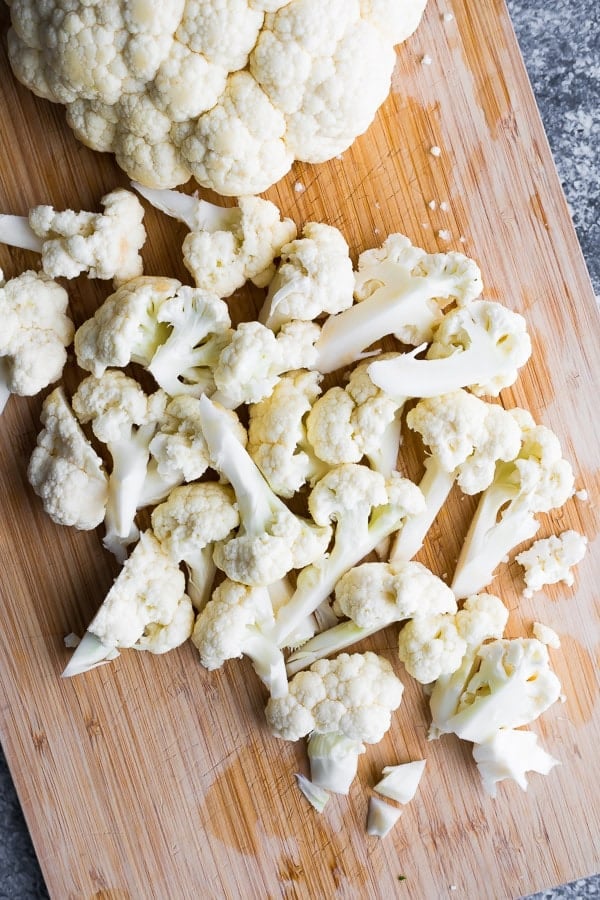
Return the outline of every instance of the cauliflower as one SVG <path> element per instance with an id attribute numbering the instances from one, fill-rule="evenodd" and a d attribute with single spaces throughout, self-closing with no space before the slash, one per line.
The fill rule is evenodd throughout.
<path id="1" fill-rule="evenodd" d="M 403 811 L 378 798 L 371 796 L 368 803 L 368 810 L 366 830 L 368 835 L 381 838 L 385 837 L 392 829 L 402 814 Z"/>
<path id="2" fill-rule="evenodd" d="M 378 743 L 390 727 L 392 713 L 400 704 L 404 688 L 388 661 L 372 652 L 361 654 L 342 654 L 333 660 L 318 660 L 306 671 L 300 672 L 290 681 L 288 693 L 282 697 L 272 698 L 267 702 L 266 715 L 271 732 L 277 737 L 293 741 L 309 735 L 308 750 L 311 763 L 311 780 L 320 787 L 346 794 L 356 773 L 359 752 L 363 751 L 363 743 Z"/>
<path id="3" fill-rule="evenodd" d="M 37 437 L 37 445 L 30 458 L 27 473 L 28 479 L 36 494 L 41 497 L 45 511 L 54 522 L 84 530 L 93 529 L 103 521 L 108 495 L 108 482 L 101 460 L 85 436 L 61 388 L 55 388 L 44 400 L 40 417 L 44 427 Z"/>
<path id="4" fill-rule="evenodd" d="M 286 323 L 295 320 L 314 320 L 325 314 L 336 314 L 352 305 L 353 299 L 354 275 L 347 242 L 339 230 L 330 225 L 309 221 L 302 230 L 302 237 L 285 244 L 280 251 L 281 260 L 270 284 L 267 297 L 259 315 L 259 321 L 276 332 Z"/>
<path id="5" fill-rule="evenodd" d="M 526 363 L 531 354 L 531 343 L 523 317 L 496 302 L 476 300 L 467 306 L 454 309 L 447 313 L 433 329 L 433 340 L 424 359 L 416 358 L 424 349 L 423 345 L 407 353 L 399 354 L 393 359 L 372 362 L 368 371 L 373 382 L 398 400 L 407 396 L 434 397 L 466 386 L 477 395 L 497 396 L 502 389 L 513 384 L 518 376 L 518 369 Z"/>
<path id="6" fill-rule="evenodd" d="M 553 535 L 546 539 L 536 541 L 528 549 L 523 551 L 514 558 L 525 570 L 524 576 L 526 587 L 525 596 L 531 597 L 534 592 L 541 590 L 545 585 L 563 582 L 569 586 L 574 584 L 574 576 L 571 568 L 580 562 L 584 557 L 588 542 L 586 537 L 573 530 L 567 530 L 558 535 Z"/>
<path id="7" fill-rule="evenodd" d="M 359 464 L 345 464 L 332 469 L 317 482 L 309 497 L 308 504 L 313 520 L 324 527 L 333 520 L 336 524 L 333 548 L 299 573 L 295 592 L 289 602 L 283 605 L 277 616 L 277 639 L 281 646 L 285 646 L 286 640 L 304 618 L 314 612 L 332 592 L 341 576 L 365 557 L 387 536 L 401 527 L 404 520 L 420 511 L 424 502 L 422 495 L 415 484 L 395 473 L 387 483 L 381 474 Z"/>
<path id="8" fill-rule="evenodd" d="M 146 239 L 143 217 L 144 211 L 136 196 L 126 189 L 116 189 L 100 199 L 103 213 L 70 210 L 58 211 L 47 205 L 37 206 L 30 210 L 28 218 L 15 216 L 0 216 L 0 242 L 40 253 L 43 271 L 51 278 L 62 277 L 73 279 L 83 272 L 88 278 L 113 279 L 119 284 L 143 274 L 143 263 L 139 251 Z"/>
<path id="9" fill-rule="evenodd" d="M 383 767 L 382 779 L 374 785 L 374 790 L 384 796 L 406 805 L 413 799 L 425 769 L 426 762 L 425 759 L 396 765 Z"/>
<path id="10" fill-rule="evenodd" d="M 101 376 L 107 367 L 124 367 L 133 361 L 147 368 L 159 386 L 170 395 L 190 394 L 194 396 L 214 390 L 213 371 L 221 352 L 231 338 L 231 323 L 226 303 L 215 295 L 183 285 L 174 279 L 151 276 L 142 276 L 128 282 L 107 298 L 92 317 L 82 324 L 75 334 L 75 349 L 79 365 L 97 376 Z"/>
<path id="11" fill-rule="evenodd" d="M 419 486 L 427 501 L 423 515 L 411 519 L 400 533 L 392 547 L 390 557 L 393 561 L 411 559 L 421 548 L 426 535 L 456 481 L 465 494 L 472 495 L 483 491 L 493 481 L 497 460 L 510 461 L 518 454 L 521 442 L 521 430 L 514 417 L 500 406 L 486 402 L 463 390 L 423 399 L 408 412 L 406 419 L 408 427 L 419 433 L 432 454 L 425 459 L 425 472 Z"/>
<path id="12" fill-rule="evenodd" d="M 332 372 L 361 358 L 367 348 L 385 336 L 393 334 L 403 343 L 418 345 L 431 340 L 433 327 L 440 319 L 444 308 L 454 301 L 460 307 L 470 303 L 482 292 L 481 272 L 471 259 L 457 252 L 430 254 L 412 244 L 408 238 L 400 234 L 391 234 L 380 248 L 363 252 L 359 257 L 354 292 L 357 303 L 325 322 L 317 345 L 318 357 L 315 368 L 324 373 Z"/>
<path id="13" fill-rule="evenodd" d="M 275 620 L 268 590 L 264 587 L 244 585 L 225 579 L 217 588 L 196 621 L 191 639 L 199 652 L 202 665 L 211 670 L 221 667 L 227 659 L 238 658 L 246 654 L 251 660 L 254 668 L 261 680 L 269 690 L 271 697 L 282 697 L 288 694 L 288 685 L 283 654 L 271 637 Z"/>
<path id="14" fill-rule="evenodd" d="M 202 610 L 208 600 L 216 572 L 213 556 L 214 542 L 227 539 L 239 524 L 239 516 L 232 489 L 228 486 L 210 482 L 202 482 L 175 487 L 164 502 L 154 508 L 151 518 L 153 533 L 174 562 L 184 562 L 188 572 L 187 592 L 196 609 Z"/>
<path id="15" fill-rule="evenodd" d="M 194 613 L 190 599 L 185 593 L 185 583 L 183 574 L 164 551 L 152 532 L 144 532 L 115 580 L 63 673 L 64 677 L 80 674 L 118 655 L 118 649 L 133 648 L 161 654 L 177 647 L 190 637 L 194 622 Z"/>
<path id="16" fill-rule="evenodd" d="M 528 788 L 527 772 L 532 771 L 545 775 L 549 773 L 553 767 L 559 763 L 539 745 L 537 735 L 529 731 L 505 728 L 498 731 L 489 740 L 473 745 L 473 755 L 485 790 L 493 799 L 497 793 L 496 783 L 506 779 L 514 780 L 524 791 Z"/>
<path id="17" fill-rule="evenodd" d="M 422 684 L 430 684 L 442 675 L 454 672 L 458 668 L 465 653 L 466 645 L 456 627 L 453 616 L 445 614 L 435 614 L 428 616 L 416 616 L 408 621 L 400 631 L 398 639 L 398 655 L 410 675 Z"/>
<path id="18" fill-rule="evenodd" d="M 314 484 L 327 470 L 327 465 L 317 458 L 307 437 L 305 419 L 319 393 L 321 376 L 316 371 L 296 370 L 284 374 L 276 384 L 270 396 L 249 406 L 248 451 L 275 493 L 289 499 L 306 483 Z"/>
<path id="19" fill-rule="evenodd" d="M 298 369 L 312 368 L 315 356 L 314 345 L 319 333 L 319 326 L 311 322 L 296 321 L 285 324 L 276 337 L 271 330 L 255 321 L 240 323 L 233 333 L 230 341 L 221 353 L 213 373 L 214 380 L 217 390 L 212 397 L 222 405 L 233 409 L 244 403 L 255 403 L 271 395 L 282 374 Z"/>
<path id="20" fill-rule="evenodd" d="M 402 405 L 373 384 L 368 374 L 368 363 L 362 363 L 354 368 L 345 387 L 333 386 L 315 402 L 307 417 L 306 424 L 307 435 L 317 457 L 331 466 L 343 463 L 358 462 L 366 455 L 372 467 L 387 477 L 395 469 L 401 436 L 400 430 Z"/>
<path id="21" fill-rule="evenodd" d="M 138 530 L 134 520 L 136 512 L 142 501 L 150 454 L 149 445 L 164 418 L 167 398 L 162 390 L 148 397 L 134 379 L 117 370 L 108 370 L 100 378 L 90 375 L 81 382 L 72 399 L 74 412 L 81 423 L 90 423 L 95 436 L 107 447 L 112 459 L 112 466 L 109 478 L 104 544 L 121 562 L 124 558 L 127 545 L 138 538 Z M 183 476 L 178 473 L 175 482 L 183 480 Z M 163 485 L 166 491 L 174 485 Z"/>
<path id="22" fill-rule="evenodd" d="M 129 4 L 114 0 L 100 6 L 80 1 L 49 0 L 47 4 L 13 3 L 8 41 L 10 60 L 15 76 L 37 95 L 66 106 L 68 122 L 79 139 L 96 150 L 111 151 L 130 177 L 151 187 L 174 187 L 193 176 L 199 184 L 229 195 L 259 194 L 286 174 L 295 159 L 318 163 L 342 153 L 369 125 L 389 91 L 395 61 L 394 44 L 405 40 L 417 28 L 426 0 L 399 3 L 335 0 L 325 7 L 317 0 L 224 0 L 216 5 L 184 0 L 163 5 Z"/>
<path id="23" fill-rule="evenodd" d="M 462 547 L 453 578 L 452 587 L 457 597 L 461 598 L 478 592 L 491 582 L 496 568 L 507 554 L 518 544 L 533 537 L 540 526 L 535 515 L 563 505 L 572 494 L 574 477 L 571 465 L 563 457 L 558 437 L 548 428 L 537 424 L 525 410 L 510 410 L 521 428 L 521 448 L 513 460 L 497 463 L 493 481 L 482 494 Z"/>
<path id="24" fill-rule="evenodd" d="M 185 223 L 190 231 L 182 244 L 184 263 L 194 279 L 196 286 L 221 297 L 228 297 L 250 280 L 258 287 L 267 287 L 275 272 L 275 260 L 280 254 L 283 246 L 296 237 L 296 226 L 290 218 L 281 219 L 280 212 L 272 202 L 253 196 L 239 197 L 237 207 L 225 208 L 177 191 L 167 190 L 156 190 L 134 183 L 134 188 L 155 207 Z"/>
<path id="25" fill-rule="evenodd" d="M 273 493 L 245 449 L 237 438 L 226 411 L 219 408 L 205 396 L 200 401 L 202 427 L 210 455 L 212 467 L 233 486 L 240 517 L 240 529 L 235 537 L 216 544 L 214 554 L 215 563 L 230 579 L 252 586 L 266 586 L 281 579 L 292 569 L 306 566 L 325 552 L 332 532 L 327 523 L 320 527 L 292 513 L 280 498 Z"/>
<path id="26" fill-rule="evenodd" d="M 414 617 L 425 617 L 439 614 L 456 612 L 456 601 L 451 590 L 422 564 L 415 562 L 392 564 L 380 562 L 367 562 L 352 568 L 341 577 L 335 587 L 334 611 L 340 616 L 346 616 L 346 620 L 318 634 L 305 643 L 289 657 L 287 665 L 288 674 L 292 674 L 324 656 L 330 656 L 390 625 Z"/>
<path id="27" fill-rule="evenodd" d="M 60 378 L 67 358 L 66 349 L 73 339 L 74 327 L 67 313 L 68 305 L 68 293 L 57 283 L 44 274 L 28 270 L 6 282 L 0 269 L 0 317 L 2 321 L 0 336 L 0 415 L 4 409 L 11 394 L 33 396 Z"/>

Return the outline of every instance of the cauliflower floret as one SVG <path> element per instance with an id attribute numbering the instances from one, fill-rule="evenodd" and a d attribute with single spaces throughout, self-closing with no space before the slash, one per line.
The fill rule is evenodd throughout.
<path id="1" fill-rule="evenodd" d="M 73 339 L 74 327 L 68 315 L 68 294 L 62 287 L 43 273 L 28 271 L 6 282 L 0 269 L 0 317 L 3 321 L 0 336 L 0 413 L 2 412 L 11 394 L 26 396 L 34 395 L 60 378 L 67 358 L 66 349 Z"/>
<path id="2" fill-rule="evenodd" d="M 411 619 L 402 627 L 398 640 L 398 654 L 408 673 L 422 684 L 430 684 L 442 675 L 454 672 L 459 667 L 467 646 L 465 641 L 458 632 L 453 616 L 439 614 L 430 616 L 418 616 Z"/>
<path id="3" fill-rule="evenodd" d="M 241 322 L 234 331 L 230 343 L 223 349 L 213 373 L 217 391 L 213 398 L 226 407 L 234 408 L 244 403 L 255 403 L 271 395 L 282 374 L 296 369 L 311 368 L 315 357 L 314 345 L 319 333 L 319 325 L 302 321 L 286 323 L 277 335 L 256 321 Z"/>
<path id="4" fill-rule="evenodd" d="M 267 720 L 273 735 L 293 742 L 309 734 L 309 756 L 311 760 L 311 780 L 317 785 L 345 794 L 356 772 L 358 756 L 363 749 L 362 742 L 375 743 L 381 740 L 391 725 L 391 714 L 400 704 L 404 688 L 388 661 L 372 652 L 361 654 L 341 654 L 334 660 L 320 660 L 314 663 L 309 670 L 297 673 L 289 684 L 289 692 L 282 697 L 269 699 L 266 709 Z"/>
<path id="5" fill-rule="evenodd" d="M 190 231 L 183 241 L 184 262 L 198 287 L 222 297 L 228 297 L 249 280 L 259 287 L 267 287 L 275 272 L 275 259 L 280 255 L 283 246 L 296 237 L 296 226 L 290 218 L 281 219 L 279 210 L 272 202 L 253 196 L 239 197 L 237 207 L 225 208 L 177 191 L 149 189 L 135 182 L 134 186 L 142 196 L 158 209 L 186 224 Z"/>
<path id="6" fill-rule="evenodd" d="M 216 572 L 216 566 L 213 560 L 214 542 L 228 539 L 239 524 L 239 516 L 233 491 L 229 486 L 208 482 L 177 486 L 172 490 L 167 499 L 153 510 L 151 519 L 153 532 L 174 562 L 184 562 L 188 571 L 188 581 L 187 590 L 193 604 L 199 610 L 203 609 L 210 593 Z"/>
<path id="7" fill-rule="evenodd" d="M 274 698 L 287 695 L 288 685 L 283 655 L 271 636 L 274 624 L 273 608 L 267 588 L 243 585 L 226 579 L 215 590 L 211 598 L 196 620 L 191 640 L 199 651 L 201 664 L 210 670 L 222 667 L 225 661 L 245 655 L 251 659 L 255 670 Z"/>
<path id="8" fill-rule="evenodd" d="M 387 335 L 393 334 L 403 343 L 418 345 L 431 340 L 433 327 L 440 319 L 444 308 L 454 301 L 460 307 L 470 304 L 481 293 L 482 283 L 479 269 L 473 260 L 457 252 L 430 254 L 415 246 L 402 234 L 391 234 L 381 247 L 363 252 L 359 257 L 354 292 L 357 303 L 324 323 L 318 345 L 319 357 L 316 367 L 322 372 L 331 372 L 362 357 L 367 348 Z"/>
<path id="9" fill-rule="evenodd" d="M 259 316 L 259 321 L 276 332 L 287 322 L 294 320 L 314 320 L 326 313 L 330 315 L 338 313 L 352 305 L 353 299 L 354 275 L 347 242 L 339 230 L 329 225 L 310 221 L 303 228 L 302 237 L 285 244 L 280 251 L 281 259 L 273 279 L 270 283 L 267 297 Z"/>
<path id="10" fill-rule="evenodd" d="M 467 306 L 450 310 L 434 328 L 432 342 L 424 359 L 416 358 L 424 346 L 382 362 L 376 361 L 369 366 L 369 373 L 374 383 L 391 395 L 398 398 L 409 396 L 434 397 L 466 386 L 477 395 L 498 396 L 501 390 L 515 383 L 519 368 L 525 364 L 531 355 L 531 343 L 523 316 L 495 302 L 475 300 Z"/>
<path id="11" fill-rule="evenodd" d="M 61 388 L 55 388 L 44 400 L 40 417 L 44 428 L 38 435 L 37 444 L 30 459 L 27 472 L 28 479 L 36 494 L 41 497 L 45 511 L 55 523 L 83 530 L 93 529 L 103 521 L 108 495 L 108 482 L 101 460 L 85 436 Z"/>
<path id="12" fill-rule="evenodd" d="M 72 210 L 58 211 L 47 205 L 37 206 L 29 211 L 29 224 L 34 234 L 40 238 L 43 271 L 51 277 L 75 278 L 84 271 L 88 278 L 113 279 L 119 284 L 141 275 L 143 271 L 143 263 L 139 251 L 147 238 L 143 222 L 144 209 L 133 192 L 117 188 L 100 199 L 103 213 L 77 212 Z"/>
<path id="13" fill-rule="evenodd" d="M 327 466 L 315 456 L 306 434 L 306 416 L 320 392 L 320 374 L 314 371 L 296 370 L 283 375 L 275 386 L 270 396 L 249 407 L 248 451 L 275 493 L 283 497 L 290 498 L 307 482 L 312 484 L 326 472 Z"/>
<path id="14" fill-rule="evenodd" d="M 155 653 L 163 653 L 178 646 L 190 637 L 194 622 L 194 614 L 191 602 L 185 591 L 185 579 L 178 567 L 163 550 L 158 540 L 149 532 L 144 532 L 117 577 L 63 673 L 64 677 L 79 674 L 115 656 L 113 651 L 125 648 L 143 649 Z"/>
<path id="15" fill-rule="evenodd" d="M 288 674 L 292 674 L 324 656 L 330 656 L 367 637 L 393 623 L 414 617 L 456 612 L 456 601 L 451 590 L 422 564 L 413 562 L 395 564 L 367 562 L 352 568 L 341 577 L 335 587 L 335 601 L 332 608 L 338 617 L 346 616 L 347 620 L 319 633 L 305 643 L 289 657 L 287 665 Z"/>
<path id="16" fill-rule="evenodd" d="M 329 465 L 360 461 L 365 455 L 373 467 L 387 476 L 395 468 L 400 440 L 400 414 L 403 406 L 373 384 L 368 374 L 369 363 L 362 363 L 353 369 L 346 387 L 333 386 L 315 402 L 306 420 L 307 436 L 317 456 Z"/>
<path id="17" fill-rule="evenodd" d="M 573 585 L 574 579 L 572 568 L 582 560 L 587 548 L 587 538 L 574 530 L 567 530 L 558 535 L 553 535 L 548 538 L 536 541 L 528 549 L 523 551 L 514 558 L 525 570 L 524 576 L 526 587 L 525 596 L 529 597 L 546 585 L 562 582 L 569 586 Z"/>

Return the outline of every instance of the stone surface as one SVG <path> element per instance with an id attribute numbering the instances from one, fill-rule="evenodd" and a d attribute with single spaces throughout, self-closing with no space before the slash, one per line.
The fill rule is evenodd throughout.
<path id="1" fill-rule="evenodd" d="M 600 295 L 600 56 L 598 48 L 600 29 L 600 5 L 598 0 L 562 0 L 550 5 L 544 0 L 509 0 L 508 6 L 541 113 L 563 187 L 596 294 Z M 47 895 L 21 810 L 4 758 L 0 751 L 0 900 L 45 900 Z M 578 900 L 600 897 L 600 875 L 536 894 L 528 900 Z"/>

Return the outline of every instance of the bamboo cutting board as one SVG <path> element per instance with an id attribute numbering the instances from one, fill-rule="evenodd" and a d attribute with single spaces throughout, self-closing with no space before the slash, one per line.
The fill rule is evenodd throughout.
<path id="1" fill-rule="evenodd" d="M 557 430 L 589 501 L 572 499 L 561 512 L 543 519 L 540 537 L 571 527 L 588 534 L 591 545 L 572 590 L 560 585 L 524 602 L 518 566 L 506 565 L 493 586 L 511 609 L 510 635 L 529 635 L 532 621 L 540 619 L 561 633 L 562 649 L 550 653 L 567 697 L 533 726 L 545 748 L 562 762 L 545 778 L 532 774 L 528 793 L 504 782 L 495 801 L 483 794 L 468 747 L 449 737 L 427 743 L 427 705 L 422 690 L 403 674 L 405 697 L 386 739 L 360 758 L 359 777 L 348 798 L 334 796 L 321 817 L 310 808 L 295 787 L 294 772 L 307 770 L 303 747 L 271 739 L 263 724 L 264 692 L 245 662 L 233 661 L 217 673 L 204 672 L 191 645 L 160 658 L 129 651 L 110 665 L 72 680 L 58 678 L 68 658 L 62 639 L 70 631 L 82 633 L 117 572 L 97 533 L 75 533 L 51 524 L 26 482 L 26 465 L 38 430 L 39 400 L 11 399 L 3 417 L 0 438 L 1 683 L 0 734 L 50 893 L 57 900 L 132 900 L 210 898 L 514 898 L 600 870 L 597 750 L 600 739 L 597 669 L 599 642 L 597 593 L 599 324 L 593 295 L 504 4 L 499 0 L 455 0 L 449 20 L 444 0 L 431 0 L 420 30 L 400 51 L 391 94 L 371 129 L 342 158 L 318 167 L 300 165 L 267 195 L 300 224 L 312 218 L 340 226 L 355 254 L 399 230 L 430 251 L 457 248 L 479 260 L 488 298 L 500 300 L 528 317 L 535 356 L 503 400 L 528 407 L 538 420 Z M 23 213 L 36 202 L 92 210 L 103 193 L 127 181 L 110 158 L 94 154 L 74 141 L 60 109 L 38 100 L 14 82 L 6 60 L 7 9 L 2 5 L 0 75 L 0 211 Z M 419 792 L 388 839 L 380 841 L 364 834 L 368 795 L 383 765 L 424 757 L 428 763 Z M 451 572 L 473 503 L 454 497 L 441 517 L 421 558 L 439 575 Z M 178 255 L 183 228 L 149 211 L 146 271 L 187 278 Z M 79 280 L 71 286 L 73 314 L 78 325 L 109 292 L 108 286 Z M 8 278 L 36 262 L 29 254 L 1 249 L 0 262 Z M 416 449 L 407 439 L 401 466 L 415 480 L 422 473 Z M 395 633 L 392 628 L 368 644 L 394 660 Z M 250 318 L 258 298 L 240 294 L 233 318 Z M 67 386 L 74 386 L 74 369 L 68 369 Z"/>

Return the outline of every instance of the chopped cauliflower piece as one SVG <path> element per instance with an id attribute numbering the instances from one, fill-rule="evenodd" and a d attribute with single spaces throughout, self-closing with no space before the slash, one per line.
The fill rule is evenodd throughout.
<path id="1" fill-rule="evenodd" d="M 542 643 L 554 649 L 560 649 L 561 644 L 559 635 L 551 627 L 539 622 L 534 622 L 532 628 L 534 636 L 537 639 Z"/>
<path id="2" fill-rule="evenodd" d="M 486 792 L 493 798 L 497 796 L 497 784 L 501 781 L 508 779 L 515 781 L 524 791 L 528 787 L 527 773 L 531 771 L 544 775 L 548 774 L 559 763 L 539 745 L 537 735 L 529 731 L 505 728 L 498 731 L 489 740 L 473 745 L 473 755 Z"/>
<path id="3" fill-rule="evenodd" d="M 367 835 L 383 838 L 388 834 L 401 816 L 402 810 L 396 807 L 392 807 L 390 804 L 375 797 L 369 797 L 367 824 Z"/>
<path id="4" fill-rule="evenodd" d="M 84 530 L 90 530 L 96 527 L 103 521 L 108 497 L 108 480 L 103 468 L 102 462 L 83 432 L 61 388 L 55 388 L 44 400 L 40 417 L 44 428 L 38 435 L 37 444 L 30 459 L 27 472 L 28 479 L 34 490 L 42 498 L 44 510 L 54 522 Z"/>
<path id="5" fill-rule="evenodd" d="M 374 790 L 381 794 L 402 804 L 407 804 L 413 799 L 425 769 L 426 762 L 424 759 L 396 765 L 383 767 L 383 778 L 374 785 Z"/>
<path id="6" fill-rule="evenodd" d="M 562 582 L 569 586 L 573 586 L 574 578 L 572 568 L 582 560 L 587 548 L 587 538 L 574 530 L 567 530 L 558 535 L 553 535 L 548 538 L 536 541 L 527 549 L 518 554 L 515 559 L 525 570 L 524 576 L 526 587 L 525 596 L 530 597 L 546 585 Z"/>
<path id="7" fill-rule="evenodd" d="M 299 789 L 308 801 L 319 813 L 323 812 L 329 799 L 329 794 L 323 789 L 313 783 L 301 773 L 296 773 L 296 778 Z"/>

